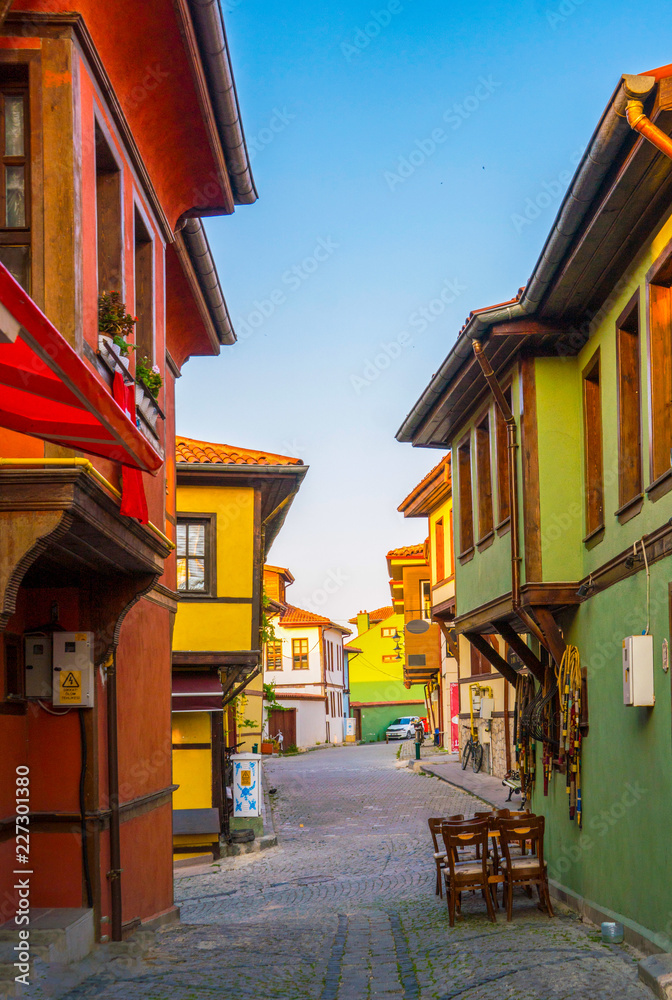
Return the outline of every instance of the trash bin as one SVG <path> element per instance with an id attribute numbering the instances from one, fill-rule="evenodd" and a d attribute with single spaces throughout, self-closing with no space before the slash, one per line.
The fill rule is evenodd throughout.
<path id="1" fill-rule="evenodd" d="M 258 747 L 258 743 L 254 743 L 252 747 L 252 753 L 257 754 L 259 751 Z"/>
<path id="2" fill-rule="evenodd" d="M 233 772 L 233 783 L 234 817 L 252 817 L 261 815 L 261 755 L 257 753 L 240 753 L 232 756 Z"/>

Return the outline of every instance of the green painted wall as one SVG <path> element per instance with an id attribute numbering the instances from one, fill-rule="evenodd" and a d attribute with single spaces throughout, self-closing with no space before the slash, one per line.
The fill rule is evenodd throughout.
<path id="1" fill-rule="evenodd" d="M 627 635 L 641 633 L 646 626 L 646 583 L 643 571 L 586 601 L 565 625 L 567 641 L 579 647 L 582 665 L 588 669 L 589 734 L 583 744 L 583 830 L 569 820 L 563 775 L 554 775 L 548 799 L 543 796 L 543 786 L 539 782 L 532 800 L 532 809 L 547 816 L 546 847 L 550 876 L 587 899 L 647 929 L 651 935 L 666 934 L 669 940 L 660 943 L 666 951 L 672 950 L 672 907 L 669 891 L 669 837 L 672 796 L 672 770 L 670 766 L 670 674 L 662 671 L 662 640 L 669 637 L 668 589 L 672 568 L 664 561 L 651 567 L 651 632 L 654 636 L 655 708 L 624 707 L 622 695 L 622 641 Z"/>
<path id="2" fill-rule="evenodd" d="M 362 741 L 369 742 L 384 740 L 387 727 L 399 717 L 416 715 L 422 717 L 426 714 L 424 703 L 420 705 L 410 703 L 406 705 L 364 707 L 361 711 L 361 717 Z"/>
<path id="3" fill-rule="evenodd" d="M 420 702 L 421 712 L 416 704 L 415 714 L 424 715 L 424 689 L 422 685 L 413 685 L 410 689 L 405 687 L 403 681 L 403 660 L 401 652 L 399 660 L 385 662 L 384 657 L 396 656 L 395 646 L 397 642 L 394 638 L 382 635 L 383 631 L 396 630 L 399 635 L 404 636 L 404 616 L 400 614 L 392 614 L 385 620 L 373 625 L 366 631 L 351 639 L 350 644 L 362 651 L 349 657 L 350 703 L 356 707 L 358 702 L 399 702 L 405 704 L 407 700 Z M 398 715 L 397 709 L 393 706 L 391 710 Z"/>
<path id="4" fill-rule="evenodd" d="M 481 552 L 476 550 L 472 559 L 464 564 L 460 564 L 460 513 L 459 504 L 457 444 L 471 431 L 472 445 L 471 465 L 474 518 L 474 536 L 478 541 L 476 456 L 473 430 L 476 423 L 475 419 L 463 426 L 453 440 L 452 465 L 453 471 L 454 532 L 456 587 L 456 612 L 458 616 L 511 590 L 511 562 L 510 535 L 508 531 L 502 535 L 496 533 L 493 543 Z M 499 519 L 496 473 L 495 416 L 494 403 L 489 408 L 490 418 L 491 464 L 493 479 L 493 499 L 495 525 Z M 517 372 L 513 372 L 512 392 L 514 413 L 519 416 Z M 477 415 L 477 420 L 481 420 L 485 412 L 482 408 Z M 501 381 L 507 380 L 505 374 Z"/>
<path id="5" fill-rule="evenodd" d="M 582 577 L 582 547 L 584 511 L 580 489 L 582 473 L 582 410 L 581 379 L 575 357 L 536 358 L 535 372 L 539 453 L 539 474 L 542 568 L 544 582 L 576 581 Z"/>

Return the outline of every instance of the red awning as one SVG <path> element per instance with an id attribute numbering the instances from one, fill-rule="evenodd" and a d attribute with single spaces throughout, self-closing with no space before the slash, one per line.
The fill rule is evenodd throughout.
<path id="1" fill-rule="evenodd" d="M 173 673 L 172 682 L 172 712 L 202 712 L 223 711 L 223 691 L 221 682 L 218 675 L 207 672 L 188 672 L 183 673 Z"/>
<path id="2" fill-rule="evenodd" d="M 90 454 L 99 456 L 154 474 L 162 467 L 163 459 L 112 397 L 110 393 L 2 264 L 0 264 L 0 426 Z"/>

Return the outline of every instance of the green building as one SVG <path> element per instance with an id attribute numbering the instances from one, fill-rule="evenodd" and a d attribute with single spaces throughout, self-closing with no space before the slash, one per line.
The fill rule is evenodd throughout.
<path id="1" fill-rule="evenodd" d="M 567 644 L 578 648 L 583 676 L 581 715 L 581 813 L 570 814 L 562 747 L 560 699 L 551 697 L 541 716 L 548 739 L 536 741 L 536 775 L 530 807 L 546 816 L 546 853 L 554 893 L 594 919 L 619 919 L 633 943 L 672 952 L 668 846 L 672 796 L 671 713 L 669 658 L 672 566 L 672 161 L 633 129 L 642 112 L 667 135 L 672 132 L 672 76 L 669 66 L 648 76 L 622 79 L 587 146 L 528 284 L 512 300 L 471 313 L 452 350 L 396 435 L 401 442 L 451 449 L 455 499 L 456 629 L 460 636 L 460 676 L 464 679 L 466 662 L 487 659 L 492 677 L 505 677 L 512 706 L 517 684 L 550 690 Z M 511 409 L 517 436 L 514 461 L 508 459 L 506 409 Z M 642 649 L 624 666 L 624 641 L 633 635 Z M 485 381 L 489 363 L 503 392 L 496 403 L 494 383 Z M 548 757 L 547 795 L 541 761 L 545 749 Z M 512 522 L 520 533 L 512 546 Z"/>

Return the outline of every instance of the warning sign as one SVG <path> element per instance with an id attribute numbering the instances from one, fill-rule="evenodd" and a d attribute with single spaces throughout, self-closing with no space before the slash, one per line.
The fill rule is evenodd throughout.
<path id="1" fill-rule="evenodd" d="M 241 786 L 246 787 L 251 786 L 251 770 L 242 770 L 240 776 L 240 782 Z"/>
<path id="2" fill-rule="evenodd" d="M 60 674 L 60 703 L 64 704 L 68 703 L 73 704 L 79 704 L 81 701 L 81 671 L 75 670 L 63 670 Z"/>

